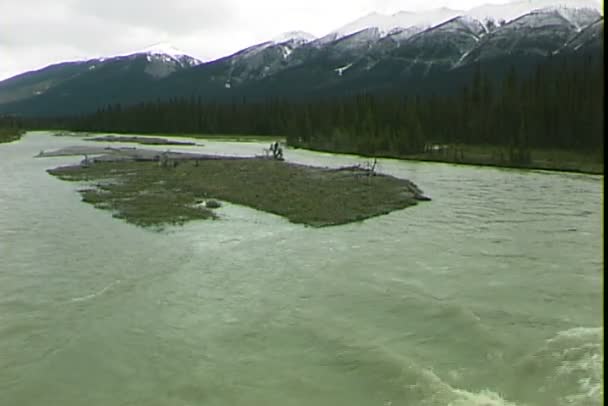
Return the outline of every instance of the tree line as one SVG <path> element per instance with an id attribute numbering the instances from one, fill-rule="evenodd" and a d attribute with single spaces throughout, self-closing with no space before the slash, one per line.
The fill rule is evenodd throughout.
<path id="1" fill-rule="evenodd" d="M 9 142 L 14 141 L 20 138 L 25 131 L 25 125 L 22 120 L 14 117 L 8 116 L 4 116 L 0 115 L 0 143 Z"/>

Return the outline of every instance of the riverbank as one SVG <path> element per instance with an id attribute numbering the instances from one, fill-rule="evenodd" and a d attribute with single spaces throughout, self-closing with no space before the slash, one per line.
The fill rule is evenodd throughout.
<path id="1" fill-rule="evenodd" d="M 604 175 L 604 165 L 600 153 L 592 154 L 587 154 L 575 151 L 552 149 L 529 149 L 526 161 L 514 162 L 508 159 L 509 152 L 506 148 L 490 146 L 470 145 L 442 145 L 423 153 L 398 155 L 380 152 L 376 154 L 367 154 L 359 152 L 346 150 L 335 150 L 310 146 L 295 147 L 313 151 L 350 154 L 373 158 L 383 158 L 430 162 L 436 162 L 467 165 L 520 169 L 541 170 L 582 173 L 597 175 Z"/>
<path id="2" fill-rule="evenodd" d="M 527 159 L 521 162 L 513 162 L 508 159 L 509 151 L 505 148 L 486 146 L 480 146 L 460 145 L 458 146 L 448 146 L 444 148 L 419 154 L 407 155 L 405 159 L 424 161 L 453 163 L 470 165 L 525 169 L 545 170 L 565 172 L 572 172 L 592 174 L 604 174 L 604 166 L 599 154 L 584 153 L 576 151 L 553 149 L 542 149 L 534 148 L 529 150 Z"/>
<path id="3" fill-rule="evenodd" d="M 7 143 L 19 140 L 25 133 L 25 131 L 20 129 L 12 128 L 0 128 L 0 144 L 3 143 Z"/>
<path id="4" fill-rule="evenodd" d="M 510 160 L 508 148 L 489 145 L 472 145 L 457 144 L 453 145 L 434 145 L 426 152 L 415 154 L 405 154 L 399 155 L 381 152 L 374 154 L 366 154 L 361 152 L 344 149 L 322 148 L 308 145 L 290 146 L 294 148 L 308 149 L 312 151 L 352 154 L 373 158 L 384 158 L 447 163 L 467 165 L 523 169 L 542 170 L 596 174 L 604 174 L 603 158 L 601 151 L 594 153 L 586 153 L 570 150 L 530 148 L 527 154 L 527 159 L 519 162 Z M 204 138 L 222 141 L 247 142 L 272 142 L 277 141 L 284 142 L 284 138 L 272 136 L 244 135 L 195 134 L 163 134 L 158 136 L 175 137 Z M 70 133 L 74 135 L 89 136 L 96 134 L 84 133 Z M 120 138 L 115 141 L 125 141 Z"/>
<path id="5" fill-rule="evenodd" d="M 242 205 L 282 216 L 295 223 L 318 227 L 342 224 L 359 221 L 409 207 L 425 199 L 418 187 L 410 181 L 376 173 L 368 169 L 357 167 L 331 169 L 300 165 L 263 158 L 236 158 L 175 153 L 167 158 L 158 157 L 158 151 L 125 149 L 115 152 L 105 149 L 108 154 L 76 165 L 51 169 L 49 173 L 67 181 L 87 182 L 90 186 L 81 190 L 83 201 L 114 212 L 114 216 L 140 226 L 161 226 L 165 224 L 180 224 L 190 220 L 218 218 L 218 214 L 203 203 L 211 199 Z M 83 149 L 43 154 L 38 156 L 76 155 L 83 154 Z M 126 158 L 129 154 L 137 158 Z"/>

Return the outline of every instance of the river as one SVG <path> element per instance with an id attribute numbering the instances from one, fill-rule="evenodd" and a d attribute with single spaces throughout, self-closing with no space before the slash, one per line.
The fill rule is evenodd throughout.
<path id="1" fill-rule="evenodd" d="M 289 223 L 284 218 L 235 205 L 223 206 L 220 220 L 199 221 L 158 231 L 138 228 L 80 201 L 79 184 L 62 181 L 45 173 L 45 169 L 78 161 L 83 157 L 33 158 L 39 151 L 89 143 L 73 137 L 54 137 L 47 133 L 29 133 L 19 142 L 0 145 L 0 406 L 227 405 L 325 405 L 518 406 L 601 405 L 603 400 L 603 176 L 387 160 L 379 161 L 379 171 L 414 181 L 433 201 L 354 224 L 317 229 Z M 366 162 L 364 158 L 286 149 L 287 160 L 314 165 L 337 166 Z M 249 155 L 261 152 L 263 144 L 209 141 L 204 146 L 173 149 Z"/>

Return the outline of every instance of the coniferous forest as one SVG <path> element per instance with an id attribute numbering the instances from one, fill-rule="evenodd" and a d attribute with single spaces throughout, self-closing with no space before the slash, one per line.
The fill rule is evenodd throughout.
<path id="1" fill-rule="evenodd" d="M 25 131 L 23 121 L 12 117 L 4 117 L 0 116 L 0 143 L 7 142 L 11 142 L 19 139 L 24 132 Z"/>
<path id="2" fill-rule="evenodd" d="M 503 77 L 497 80 L 477 66 L 468 85 L 456 93 L 445 95 L 426 95 L 410 96 L 363 94 L 347 98 L 328 98 L 323 100 L 300 102 L 286 100 L 248 101 L 243 99 L 228 103 L 215 103 L 196 97 L 160 100 L 129 106 L 109 105 L 90 115 L 54 122 L 56 126 L 65 127 L 71 130 L 161 134 L 236 134 L 273 135 L 284 137 L 291 146 L 368 155 L 399 156 L 424 152 L 432 145 L 477 145 L 503 147 L 508 153 L 507 162 L 526 163 L 530 148 L 571 150 L 592 154 L 603 162 L 604 82 L 602 61 L 588 59 L 570 62 L 565 60 L 549 62 L 524 75 L 513 68 Z"/>

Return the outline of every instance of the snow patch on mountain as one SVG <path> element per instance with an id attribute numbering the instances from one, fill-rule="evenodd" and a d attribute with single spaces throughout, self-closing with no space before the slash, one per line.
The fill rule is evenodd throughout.
<path id="1" fill-rule="evenodd" d="M 383 36 L 401 34 L 401 37 L 409 37 L 414 34 L 439 25 L 456 17 L 468 17 L 480 21 L 491 20 L 509 22 L 531 12 L 546 9 L 558 10 L 563 13 L 564 18 L 580 29 L 592 23 L 598 14 L 603 15 L 603 9 L 600 2 L 596 0 L 520 0 L 504 4 L 493 4 L 476 7 L 469 10 L 457 10 L 446 8 L 441 8 L 419 12 L 401 11 L 391 15 L 387 15 L 375 12 L 369 14 L 329 33 L 317 42 L 322 43 L 331 42 L 360 31 L 371 28 L 377 28 Z"/>
<path id="2" fill-rule="evenodd" d="M 269 48 L 279 47 L 280 50 L 284 59 L 288 57 L 293 51 L 293 50 L 314 40 L 316 38 L 311 34 L 309 34 L 302 31 L 292 31 L 279 35 L 271 40 L 248 47 L 230 56 L 232 59 L 231 63 L 233 63 L 254 57 Z"/>
<path id="3" fill-rule="evenodd" d="M 280 44 L 288 42 L 293 42 L 301 44 L 307 43 L 312 41 L 317 38 L 313 35 L 303 31 L 291 31 L 278 35 L 270 41 L 276 44 Z"/>
<path id="4" fill-rule="evenodd" d="M 281 50 L 283 54 L 283 58 L 286 59 L 290 56 L 289 55 L 293 52 L 293 49 L 289 47 L 283 46 L 281 49 Z"/>
<path id="5" fill-rule="evenodd" d="M 464 12 L 445 8 L 421 12 L 413 12 L 403 11 L 390 15 L 386 15 L 375 12 L 369 14 L 342 27 L 330 33 L 327 37 L 333 37 L 335 40 L 369 28 L 377 28 L 383 36 L 400 29 L 404 29 L 417 26 L 422 27 L 421 30 L 444 22 L 461 15 Z"/>
<path id="6" fill-rule="evenodd" d="M 465 12 L 469 16 L 477 19 L 481 21 L 492 19 L 496 21 L 503 20 L 507 22 L 511 21 L 531 12 L 535 11 L 548 9 L 557 10 L 593 10 L 603 14 L 601 4 L 595 0 L 521 0 L 509 3 L 488 5 L 476 7 Z M 582 13 L 573 12 L 566 18 L 572 22 L 572 19 L 576 19 Z M 583 12 L 582 15 L 589 14 Z"/>
<path id="7" fill-rule="evenodd" d="M 131 54 L 143 53 L 153 55 L 167 55 L 176 57 L 180 56 L 187 55 L 186 53 L 179 49 L 175 47 L 171 44 L 163 42 L 160 42 L 147 47 L 139 51 L 133 52 Z"/>
<path id="8" fill-rule="evenodd" d="M 183 51 L 166 42 L 160 42 L 145 48 L 108 57 L 95 58 L 101 62 L 115 58 L 136 56 L 137 55 L 145 55 L 148 62 L 158 61 L 171 64 L 175 63 L 183 67 L 188 67 L 195 66 L 202 63 L 202 61 L 189 55 Z"/>
<path id="9" fill-rule="evenodd" d="M 591 9 L 587 8 L 580 9 L 566 8 L 559 8 L 555 10 L 565 19 L 576 27 L 579 32 L 594 23 L 599 19 L 601 14 L 596 10 Z"/>
<path id="10" fill-rule="evenodd" d="M 334 69 L 334 70 L 338 75 L 339 76 L 343 76 L 343 73 L 347 70 L 353 66 L 353 63 L 350 63 L 350 64 Z"/>

